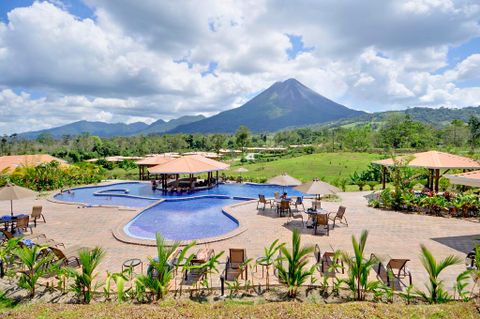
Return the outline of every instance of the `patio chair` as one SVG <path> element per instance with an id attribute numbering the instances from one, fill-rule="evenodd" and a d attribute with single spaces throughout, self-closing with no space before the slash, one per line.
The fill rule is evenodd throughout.
<path id="1" fill-rule="evenodd" d="M 313 216 L 314 220 L 314 235 L 318 234 L 317 233 L 317 229 L 322 229 L 326 231 L 326 235 L 329 236 L 329 218 L 327 214 L 317 214 Z"/>
<path id="2" fill-rule="evenodd" d="M 333 259 L 335 256 L 335 252 L 331 251 L 325 251 L 323 255 L 322 254 L 318 244 L 316 244 L 314 254 L 317 264 L 317 270 L 323 274 L 333 277 L 340 271 L 343 275 L 345 272 L 345 267 L 342 258 L 337 258 L 336 263 L 340 265 L 339 269 L 335 269 L 335 272 L 329 271 L 330 266 L 334 263 Z"/>
<path id="3" fill-rule="evenodd" d="M 295 203 L 294 201 L 295 208 L 298 212 L 300 205 L 303 209 L 303 211 L 305 211 L 305 207 L 304 205 L 303 198 L 302 196 L 298 196 L 296 199 Z"/>
<path id="4" fill-rule="evenodd" d="M 339 206 L 338 210 L 335 214 L 334 216 L 330 216 L 330 213 L 329 215 L 329 219 L 333 221 L 333 225 L 332 229 L 336 228 L 335 227 L 336 220 L 339 220 L 340 223 L 345 224 L 348 228 L 348 223 L 346 217 L 343 215 L 345 215 L 346 207 L 342 206 Z M 333 214 L 332 212 L 331 214 Z"/>
<path id="5" fill-rule="evenodd" d="M 402 280 L 403 279 L 408 277 L 408 284 L 412 286 L 412 276 L 409 270 L 406 265 L 409 259 L 392 258 L 388 256 L 384 256 L 376 255 L 372 253 L 370 258 L 374 258 L 378 260 L 378 265 L 375 269 L 378 278 L 387 285 L 395 290 L 395 281 L 398 285 L 398 290 L 401 290 Z M 389 260 L 385 267 L 383 262 Z"/>
<path id="6" fill-rule="evenodd" d="M 33 206 L 32 209 L 31 218 L 32 218 L 34 223 L 34 227 L 36 227 L 37 222 L 37 218 L 38 219 L 42 218 L 44 223 L 46 223 L 45 217 L 44 216 L 42 212 L 42 206 Z"/>
<path id="7" fill-rule="evenodd" d="M 302 212 L 297 210 L 297 211 L 293 212 L 295 211 L 290 210 L 290 214 L 289 212 L 288 217 L 286 224 L 289 224 L 292 220 L 297 219 L 301 219 L 302 223 L 302 227 L 306 226 L 305 225 L 305 222 L 303 217 L 303 213 Z"/>
<path id="8" fill-rule="evenodd" d="M 292 214 L 291 213 L 290 202 L 287 200 L 282 200 L 277 208 L 277 212 L 281 217 L 285 213 L 288 215 Z"/>
<path id="9" fill-rule="evenodd" d="M 263 204 L 263 209 L 264 211 L 267 204 L 270 205 L 270 209 L 274 208 L 273 207 L 273 205 L 272 200 L 267 200 L 265 197 L 265 195 L 259 194 L 258 196 L 259 198 L 257 204 L 257 211 L 258 209 L 260 204 Z"/>
<path id="10" fill-rule="evenodd" d="M 21 230 L 24 232 L 26 232 L 29 228 L 32 235 L 33 233 L 32 227 L 30 224 L 29 216 L 20 216 L 22 217 L 18 217 L 14 222 L 14 229 L 17 230 Z"/>
<path id="11" fill-rule="evenodd" d="M 185 272 L 185 280 L 189 279 L 195 281 L 200 281 L 205 274 L 206 268 L 204 267 L 200 267 L 201 265 L 206 263 L 214 254 L 214 250 L 212 249 L 202 248 L 197 251 L 194 258 L 190 261 L 190 266 L 194 266 Z"/>
<path id="12" fill-rule="evenodd" d="M 243 267 L 243 265 L 247 259 L 246 254 L 246 249 L 231 248 L 229 251 L 229 255 L 227 258 L 223 275 L 225 280 L 229 281 L 234 280 L 240 276 L 243 279 L 248 280 L 248 267 Z M 245 274 L 245 278 L 243 277 Z"/>

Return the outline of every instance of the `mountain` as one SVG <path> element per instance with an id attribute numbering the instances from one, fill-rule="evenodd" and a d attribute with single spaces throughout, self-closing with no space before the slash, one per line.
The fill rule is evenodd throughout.
<path id="1" fill-rule="evenodd" d="M 150 134 L 155 134 L 164 133 L 168 131 L 172 130 L 179 126 L 189 124 L 206 118 L 202 115 L 197 116 L 183 116 L 179 118 L 171 120 L 167 122 L 161 119 L 153 123 L 148 127 L 138 133 L 147 135 Z"/>
<path id="2" fill-rule="evenodd" d="M 127 136 L 143 134 L 145 135 L 163 133 L 173 129 L 179 125 L 183 125 L 204 119 L 205 117 L 201 115 L 197 116 L 185 116 L 167 121 L 159 120 L 149 125 L 142 122 L 138 122 L 130 124 L 118 123 L 92 122 L 84 120 L 49 129 L 42 130 L 23 133 L 18 134 L 18 136 L 28 139 L 35 139 L 41 134 L 49 134 L 56 138 L 62 137 L 64 135 L 78 135 L 85 132 L 102 137 Z"/>
<path id="3" fill-rule="evenodd" d="M 367 113 L 350 109 L 326 98 L 305 86 L 295 79 L 289 79 L 283 82 L 277 82 L 267 89 L 240 107 L 220 113 L 211 117 L 192 123 L 178 126 L 168 133 L 212 133 L 216 132 L 227 133 L 235 132 L 240 125 L 244 125 L 254 132 L 275 131 L 290 127 L 297 127 L 327 122 L 345 118 L 357 117 Z"/>
<path id="4" fill-rule="evenodd" d="M 103 137 L 122 136 L 131 135 L 148 128 L 148 124 L 142 122 L 138 122 L 130 124 L 118 123 L 91 122 L 83 120 L 50 129 L 41 130 L 17 134 L 20 137 L 31 139 L 35 139 L 41 134 L 49 134 L 57 138 L 61 137 L 64 135 L 78 135 L 85 132 L 98 136 Z"/>
<path id="5" fill-rule="evenodd" d="M 471 106 L 470 107 L 458 108 L 448 108 L 442 107 L 438 108 L 418 107 L 409 108 L 404 110 L 400 110 L 380 112 L 365 114 L 362 116 L 334 121 L 320 125 L 315 125 L 315 127 L 335 127 L 355 125 L 376 124 L 378 125 L 386 121 L 393 116 L 400 115 L 408 115 L 413 120 L 435 125 L 445 125 L 452 122 L 454 120 L 459 120 L 467 122 L 471 116 L 480 117 L 480 106 L 475 107 Z"/>

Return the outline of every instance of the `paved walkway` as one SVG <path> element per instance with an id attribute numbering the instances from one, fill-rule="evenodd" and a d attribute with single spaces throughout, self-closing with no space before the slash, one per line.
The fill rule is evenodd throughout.
<path id="1" fill-rule="evenodd" d="M 412 272 L 414 284 L 420 289 L 427 278 L 419 259 L 420 247 L 422 243 L 429 247 L 436 258 L 443 258 L 452 253 L 464 259 L 465 253 L 473 247 L 473 238 L 480 237 L 480 223 L 456 219 L 435 217 L 384 211 L 367 207 L 367 202 L 363 196 L 369 192 L 341 193 L 342 203 L 323 203 L 324 208 L 333 211 L 341 204 L 347 207 L 346 215 L 350 227 L 340 226 L 330 231 L 330 236 L 312 235 L 312 229 L 301 228 L 299 219 L 292 221 L 290 225 L 285 225 L 286 218 L 278 218 L 273 211 L 256 211 L 256 203 L 250 203 L 233 208 L 232 212 L 247 229 L 244 233 L 226 240 L 207 244 L 217 252 L 231 248 L 246 248 L 249 257 L 261 256 L 264 247 L 276 239 L 289 243 L 291 238 L 291 229 L 296 228 L 302 229 L 302 244 L 318 244 L 322 250 L 340 249 L 351 251 L 351 235 L 359 236 L 363 229 L 370 231 L 366 249 L 368 253 L 387 254 L 393 257 L 410 259 L 409 267 Z M 101 277 L 105 270 L 120 271 L 122 262 L 127 259 L 137 257 L 147 262 L 147 257 L 155 255 L 155 248 L 121 243 L 112 236 L 112 231 L 119 223 L 133 218 L 139 210 L 122 210 L 115 208 L 79 208 L 73 205 L 51 203 L 44 199 L 15 201 L 14 206 L 15 212 L 30 212 L 33 205 L 43 205 L 47 223 L 39 223 L 33 233 L 45 233 L 48 237 L 65 243 L 67 247 L 74 245 L 94 246 L 99 245 L 107 251 L 107 255 L 99 270 Z M 464 264 L 449 268 L 444 274 L 450 288 L 457 274 L 465 269 Z M 0 205 L 0 211 L 8 212 L 10 203 L 3 201 Z"/>

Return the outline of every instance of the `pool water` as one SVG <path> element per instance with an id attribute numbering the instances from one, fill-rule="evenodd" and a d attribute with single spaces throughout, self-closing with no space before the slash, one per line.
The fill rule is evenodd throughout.
<path id="1" fill-rule="evenodd" d="M 234 218 L 223 211 L 223 207 L 251 199 L 257 199 L 259 194 L 263 194 L 267 197 L 273 197 L 274 192 L 287 192 L 289 196 L 303 196 L 304 194 L 291 188 L 274 185 L 248 184 L 220 184 L 211 189 L 179 194 L 165 193 L 151 188 L 151 184 L 147 182 L 123 182 L 104 186 L 80 187 L 67 192 L 57 194 L 53 197 L 59 201 L 79 203 L 90 205 L 112 205 L 136 208 L 149 207 L 141 212 L 124 227 L 125 233 L 131 237 L 154 240 L 156 232 L 160 232 L 167 240 L 191 240 L 212 237 L 227 233 L 240 226 Z"/>
<path id="2" fill-rule="evenodd" d="M 155 239 L 156 232 L 160 232 L 166 239 L 173 240 L 192 240 L 217 236 L 231 231 L 238 227 L 238 222 L 232 217 L 222 211 L 222 207 L 238 203 L 243 201 L 226 198 L 206 198 L 165 201 L 147 209 L 138 215 L 124 227 L 125 232 L 132 237 L 144 239 Z"/>

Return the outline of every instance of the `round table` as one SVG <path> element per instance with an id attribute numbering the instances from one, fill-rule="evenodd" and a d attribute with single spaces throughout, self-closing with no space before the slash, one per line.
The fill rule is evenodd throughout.
<path id="1" fill-rule="evenodd" d="M 141 272 L 143 275 L 143 263 L 140 259 L 136 258 L 132 258 L 132 259 L 125 260 L 122 265 L 122 272 L 126 269 L 130 269 L 131 273 L 133 273 L 133 271 L 136 267 L 140 266 L 141 268 Z M 131 274 L 130 275 L 131 277 Z"/>

